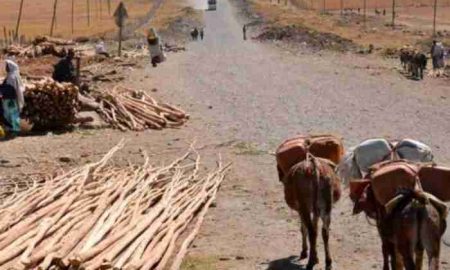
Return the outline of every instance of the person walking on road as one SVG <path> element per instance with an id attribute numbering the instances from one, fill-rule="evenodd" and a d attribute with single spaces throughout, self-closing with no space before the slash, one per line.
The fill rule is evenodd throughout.
<path id="1" fill-rule="evenodd" d="M 202 41 L 204 37 L 204 30 L 202 27 L 200 30 L 200 37 Z"/>
<path id="2" fill-rule="evenodd" d="M 433 70 L 436 76 L 444 75 L 443 74 L 443 70 L 445 66 L 445 62 L 444 59 L 445 55 L 445 51 L 444 47 L 441 42 L 437 42 L 436 40 L 433 40 L 433 44 L 431 48 L 431 56 L 432 60 Z"/>
<path id="3" fill-rule="evenodd" d="M 243 30 L 243 40 L 246 40 L 247 39 L 246 35 L 247 29 L 247 27 L 244 23 Z"/>

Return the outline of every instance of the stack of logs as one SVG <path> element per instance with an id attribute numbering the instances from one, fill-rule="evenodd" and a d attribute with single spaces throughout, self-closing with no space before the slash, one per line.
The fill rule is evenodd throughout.
<path id="1" fill-rule="evenodd" d="M 99 161 L 71 171 L 41 184 L 36 184 L 32 189 L 14 195 L 0 205 L 0 269 L 164 269 L 168 266 L 173 270 L 178 269 L 187 250 L 198 232 L 205 215 L 215 198 L 219 187 L 229 167 L 219 164 L 216 169 L 205 175 L 199 173 L 200 159 L 199 154 L 187 153 L 167 166 L 160 167 L 150 166 L 147 155 L 143 165 L 131 165 L 124 168 L 111 167 L 108 163 L 114 153 L 122 147 L 122 142 Z"/>
<path id="2" fill-rule="evenodd" d="M 137 92 L 125 89 L 119 93 L 116 88 L 110 93 L 104 94 L 100 97 L 100 101 L 103 108 L 101 114 L 105 121 L 114 127 L 124 131 L 128 130 L 141 131 L 149 128 L 154 129 L 173 128 L 182 126 L 186 122 L 189 117 L 184 111 L 172 105 L 157 102 L 154 98 L 143 92 Z"/>
<path id="3" fill-rule="evenodd" d="M 66 46 L 74 46 L 75 44 L 73 41 L 56 38 L 45 36 L 39 36 L 33 40 L 32 44 L 25 46 L 18 44 L 11 44 L 8 48 L 4 49 L 4 53 L 8 55 L 12 55 L 22 57 L 27 57 L 32 58 L 41 56 L 46 55 L 53 55 L 59 57 L 64 56 L 66 51 Z"/>
<path id="4" fill-rule="evenodd" d="M 69 125 L 75 121 L 75 117 L 79 109 L 78 94 L 78 87 L 70 83 L 59 83 L 47 78 L 41 81 L 26 85 L 26 89 L 24 94 L 25 102 L 25 106 L 23 110 L 23 116 L 27 119 L 38 129 L 45 129 L 60 128 Z"/>

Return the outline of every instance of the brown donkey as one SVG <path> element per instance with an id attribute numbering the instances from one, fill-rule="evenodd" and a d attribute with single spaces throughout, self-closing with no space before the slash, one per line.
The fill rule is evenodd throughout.
<path id="1" fill-rule="evenodd" d="M 316 246 L 318 231 L 318 225 L 319 217 L 322 221 L 322 235 L 324 243 L 326 260 L 326 270 L 332 270 L 332 260 L 328 244 L 331 219 L 331 212 L 333 204 L 339 200 L 341 194 L 340 183 L 339 179 L 334 172 L 335 165 L 331 162 L 325 159 L 315 157 L 311 154 L 307 153 L 306 159 L 293 166 L 283 180 L 285 196 L 285 199 L 289 207 L 295 210 L 299 213 L 302 225 L 302 251 L 300 257 L 302 260 L 308 256 L 308 246 L 306 240 L 307 238 L 310 244 L 309 257 L 307 265 L 307 270 L 312 270 L 314 266 L 318 263 L 318 259 Z"/>
<path id="2" fill-rule="evenodd" d="M 446 229 L 446 218 L 448 210 L 445 204 L 435 197 L 425 192 L 421 191 L 407 189 L 399 192 L 399 195 L 386 205 L 387 211 L 392 223 L 393 241 L 402 258 L 406 270 L 421 270 L 422 268 L 424 249 L 427 253 L 429 262 L 429 270 L 439 270 L 439 263 L 441 239 Z"/>

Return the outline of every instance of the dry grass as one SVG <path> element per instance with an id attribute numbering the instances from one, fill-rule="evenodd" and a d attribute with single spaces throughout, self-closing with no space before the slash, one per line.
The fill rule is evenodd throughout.
<path id="1" fill-rule="evenodd" d="M 63 37 L 82 36 L 89 36 L 114 30 L 116 29 L 112 15 L 120 0 L 111 0 L 111 16 L 108 10 L 107 0 L 89 0 L 90 6 L 90 25 L 88 25 L 87 6 L 88 0 L 75 0 L 74 19 L 74 32 L 72 35 L 71 26 L 71 1 L 67 0 L 59 0 L 56 15 L 56 24 L 55 35 Z M 54 0 L 25 0 L 23 11 L 21 26 L 19 32 L 29 38 L 38 35 L 49 34 L 52 15 L 53 4 Z M 20 4 L 20 0 L 2 0 L 0 11 L 0 27 L 10 29 L 15 29 L 18 12 Z M 130 20 L 136 19 L 145 15 L 153 4 L 153 0 L 123 0 L 128 10 Z M 3 40 L 3 32 L 0 36 Z"/>
<path id="2" fill-rule="evenodd" d="M 400 47 L 406 44 L 418 44 L 429 40 L 431 36 L 431 28 L 417 28 L 413 22 L 408 25 L 408 31 L 405 31 L 406 26 L 395 30 L 388 26 L 389 16 L 376 16 L 368 13 L 367 27 L 363 28 L 363 17 L 357 14 L 347 15 L 342 18 L 338 12 L 323 15 L 313 10 L 300 9 L 296 6 L 291 5 L 285 6 L 283 0 L 280 5 L 264 0 L 251 0 L 254 10 L 270 22 L 280 26 L 295 25 L 302 25 L 313 29 L 317 31 L 333 33 L 351 40 L 357 44 L 364 46 L 372 44 L 377 47 L 388 48 Z M 423 22 L 423 20 L 429 19 L 429 12 L 425 12 L 419 7 L 423 15 L 414 17 L 409 13 L 409 19 L 422 20 L 423 25 L 428 25 L 432 22 Z M 441 8 L 441 15 L 447 23 L 450 18 L 446 15 L 450 11 L 450 7 Z M 450 20 L 447 27 L 450 31 Z M 444 41 L 449 42 L 449 36 Z M 334 2 L 339 2 L 339 0 L 334 0 Z M 443 24 L 446 28 L 448 24 Z M 420 33 L 415 30 L 421 30 Z"/>

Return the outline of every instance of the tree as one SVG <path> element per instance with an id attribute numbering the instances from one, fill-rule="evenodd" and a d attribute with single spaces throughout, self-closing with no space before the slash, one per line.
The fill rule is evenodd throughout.
<path id="1" fill-rule="evenodd" d="M 17 40 L 19 35 L 20 21 L 21 23 L 22 12 L 23 8 L 24 0 L 21 0 L 20 5 L 19 12 L 18 16 L 17 21 L 15 32 L 15 39 Z"/>

